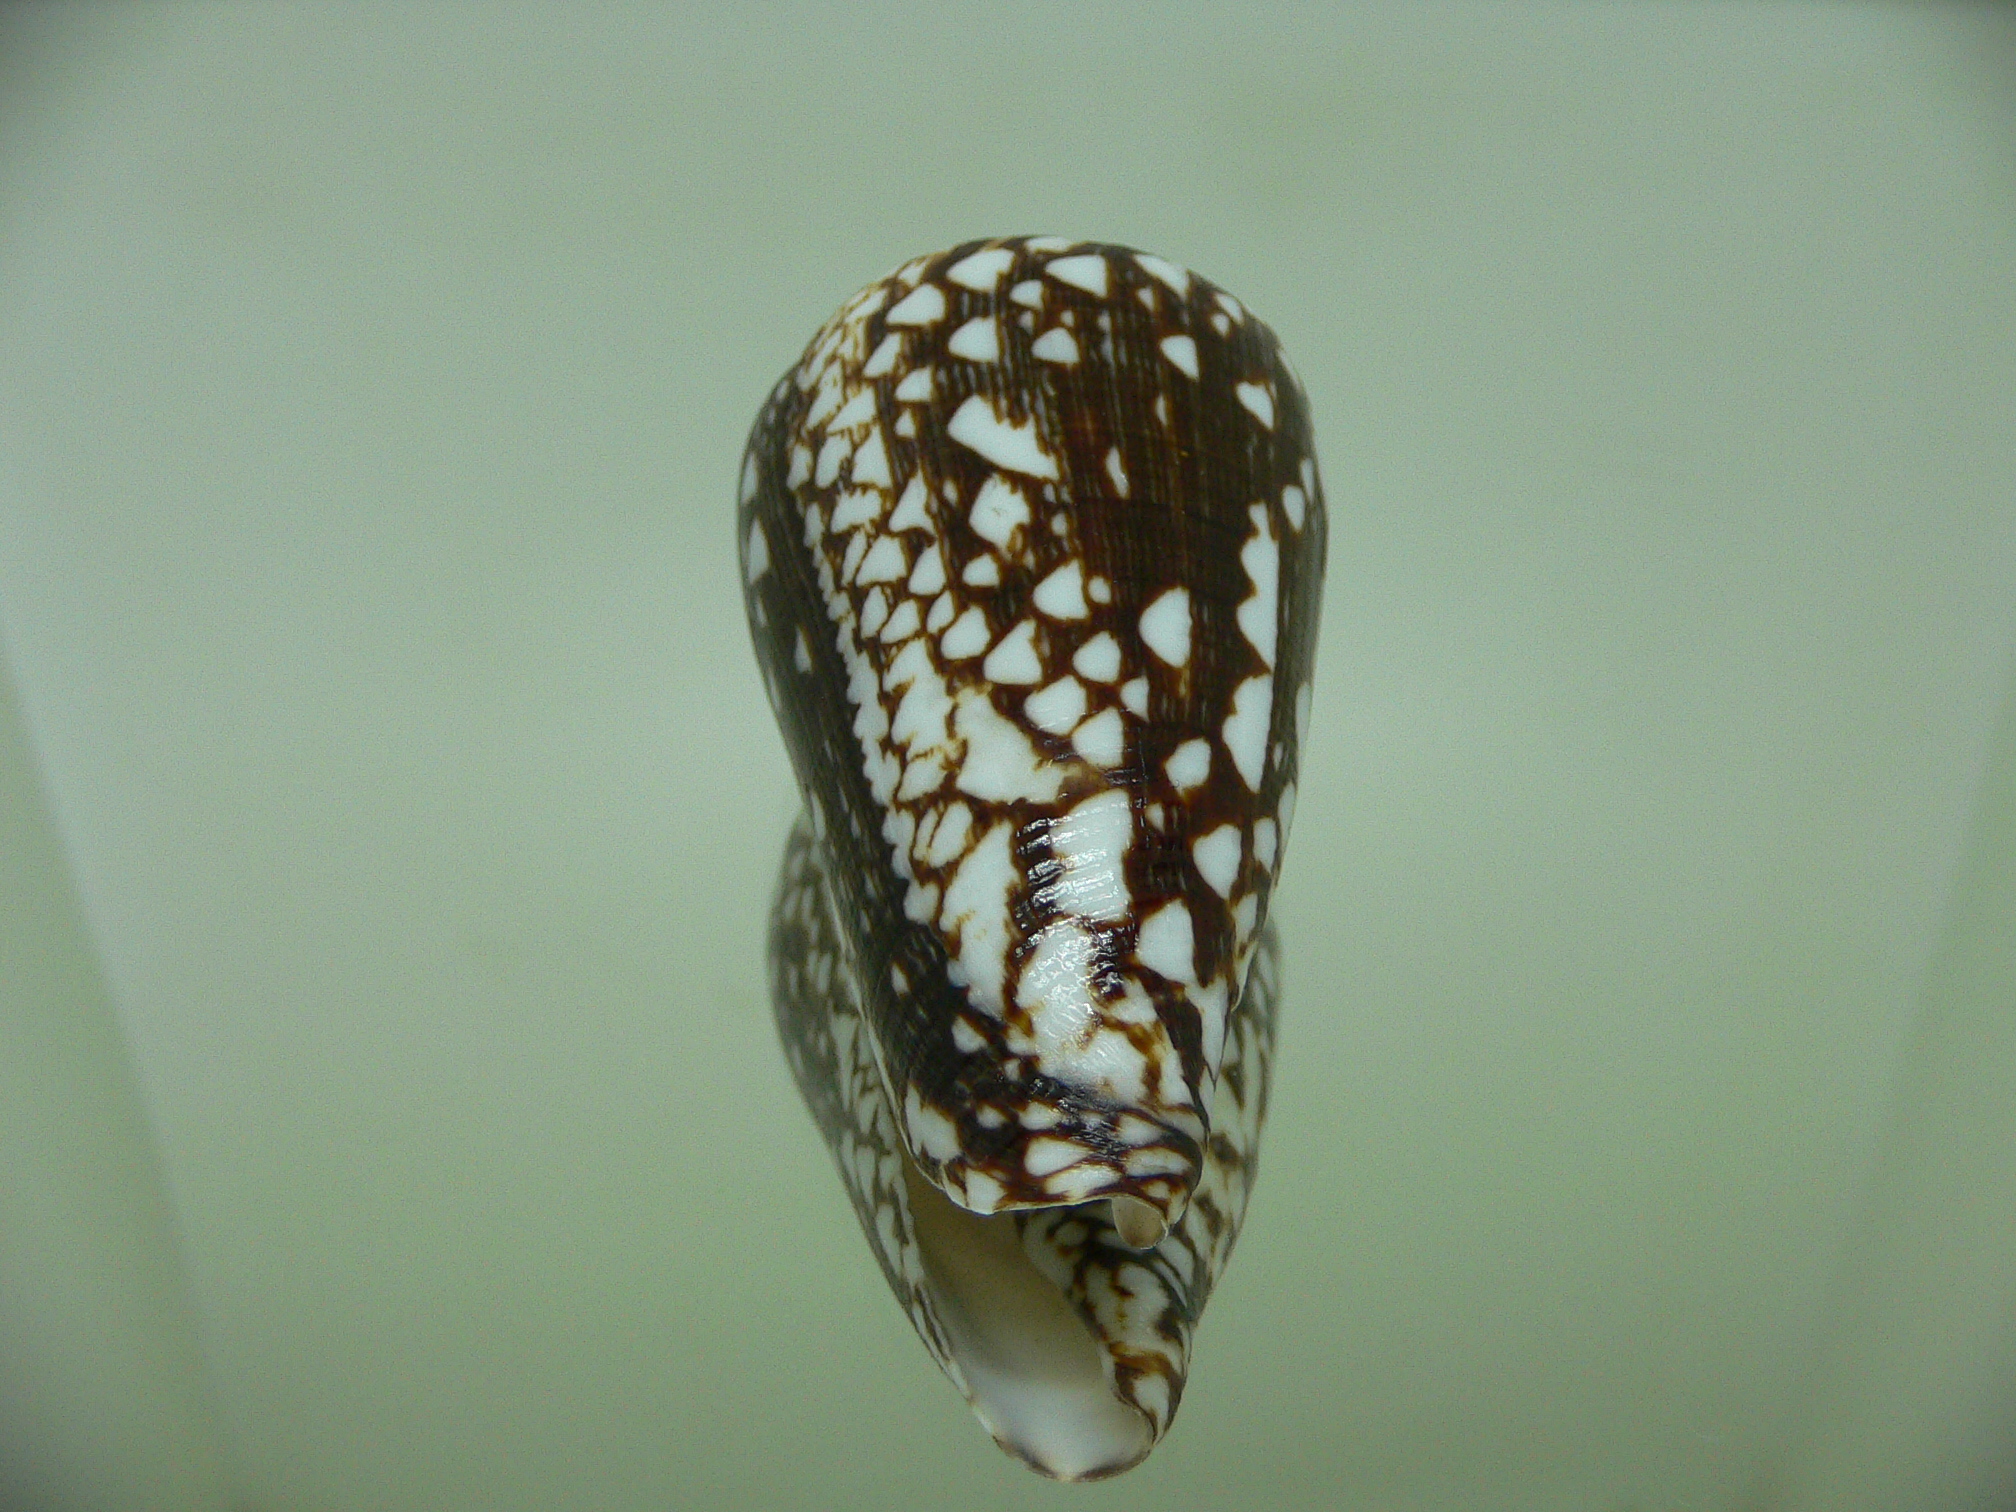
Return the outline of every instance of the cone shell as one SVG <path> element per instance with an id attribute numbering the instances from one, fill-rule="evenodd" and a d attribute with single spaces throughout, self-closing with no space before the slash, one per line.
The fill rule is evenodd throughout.
<path id="1" fill-rule="evenodd" d="M 769 396 L 743 460 L 738 529 L 748 610 L 763 677 L 806 798 L 780 881 L 771 935 L 773 999 L 788 1056 L 889 1278 L 928 1346 L 1005 1446 L 1048 1474 L 1083 1478 L 1136 1463 L 1165 1429 L 1182 1390 L 1191 1328 L 1235 1235 L 1251 1177 L 1272 1043 L 1274 964 L 1263 926 L 1293 807 L 1298 743 L 1307 722 L 1326 528 L 1305 396 L 1271 332 L 1228 294 L 1165 260 L 1113 246 L 1024 238 L 970 244 L 911 262 L 850 300 Z"/>

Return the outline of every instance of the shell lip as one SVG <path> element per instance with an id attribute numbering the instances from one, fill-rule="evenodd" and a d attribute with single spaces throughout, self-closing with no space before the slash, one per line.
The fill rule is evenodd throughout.
<path id="1" fill-rule="evenodd" d="M 953 1145 L 944 1144 L 946 1128 L 928 1112 L 901 1120 L 905 1152 L 924 1179 L 962 1209 L 980 1216 L 1110 1204 L 1114 1226 L 1130 1249 L 1153 1249 L 1181 1219 L 1204 1174 L 1210 1127 L 1192 1106 L 1150 1108 L 1109 1102 L 1068 1088 L 1038 1090 L 1026 1085 L 1016 1090 L 1020 1116 L 1006 1116 L 994 1125 L 970 1113 L 951 1119 Z"/>
<path id="2" fill-rule="evenodd" d="M 912 994 L 907 1006 L 878 989 L 862 1004 L 878 1079 L 908 1156 L 926 1180 L 958 1206 L 981 1215 L 1114 1203 L 1115 1227 L 1134 1249 L 1152 1249 L 1180 1222 L 1205 1171 L 1211 1134 L 1207 1095 L 1185 1046 L 1194 1050 L 1195 1029 L 1160 1017 L 1116 1026 L 1096 1021 L 1088 1034 L 1128 1034 L 1133 1053 L 1155 1072 L 1086 1082 L 1044 1070 L 1044 1047 L 977 1009 L 934 950 L 904 975 Z M 921 1003 L 958 1015 L 968 1041 L 950 1054 L 898 1014 Z M 890 980 L 870 967 L 871 982 Z M 874 1021 L 882 1008 L 888 1031 Z"/>
<path id="3" fill-rule="evenodd" d="M 960 1208 L 981 1217 L 1086 1208 L 1103 1209 L 1110 1216 L 1108 1220 L 1125 1247 L 1140 1252 L 1156 1249 L 1181 1220 L 1202 1179 L 1201 1162 L 1171 1178 L 1145 1178 L 1114 1172 L 1110 1178 L 1088 1176 L 1084 1195 L 1010 1196 L 991 1169 L 960 1159 L 939 1163 L 925 1163 L 906 1150 L 922 1177 Z"/>

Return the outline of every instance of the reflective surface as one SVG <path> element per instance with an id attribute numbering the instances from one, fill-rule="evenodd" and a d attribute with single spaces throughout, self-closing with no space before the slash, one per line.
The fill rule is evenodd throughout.
<path id="1" fill-rule="evenodd" d="M 1192 1333 L 1238 1236 L 1259 1155 L 1277 1020 L 1278 944 L 1263 922 L 1292 822 L 1301 735 L 1309 716 L 1327 527 L 1305 394 L 1274 334 L 1232 295 L 1151 252 L 1040 236 L 975 242 L 916 258 L 846 301 L 767 396 L 740 469 L 736 530 L 753 650 L 805 803 L 780 869 L 766 959 L 781 1047 L 881 1268 L 922 1341 L 1003 1449 L 1058 1480 L 1102 1479 L 1137 1465 L 1167 1430 L 1184 1394 Z"/>
<path id="2" fill-rule="evenodd" d="M 270 1508 L 1083 1505 L 1680 1509 L 1820 1487 L 1856 1408 L 1928 1376 L 2003 1390 L 2010 1342 L 1961 1306 L 2011 1273 L 2007 1172 L 1968 1166 L 1982 1280 L 1928 1286 L 1924 1354 L 1885 1362 L 1855 1334 L 1927 1261 L 1852 1236 L 1963 1205 L 1913 1164 L 1924 1109 L 1979 1132 L 2001 1104 L 1950 1092 L 2007 1048 L 1922 1032 L 2007 1000 L 2007 970 L 1965 942 L 1995 888 L 1992 806 L 1976 801 L 2016 639 L 2011 28 L 2006 21 L 1838 10 L 1286 13 L 1259 26 L 1231 8 L 1175 15 L 922 11 L 875 18 L 157 8 L 9 13 L 0 32 L 0 625 L 23 720 L 7 754 L 17 950 L 64 957 L 1 979 L 5 1065 L 45 1065 L 0 1124 L 1 1308 L 5 1474 L 88 1505 Z M 891 1305 L 772 1044 L 760 960 L 767 892 L 796 802 L 745 645 L 731 529 L 738 451 L 754 406 L 836 301 L 916 250 L 1031 226 L 1153 247 L 1236 289 L 1284 335 L 1312 398 L 1332 518 L 1324 642 L 1285 892 L 1282 1072 L 1246 1240 L 1196 1342 L 1203 1392 L 1147 1466 L 1110 1487 L 1043 1486 L 976 1436 Z"/>

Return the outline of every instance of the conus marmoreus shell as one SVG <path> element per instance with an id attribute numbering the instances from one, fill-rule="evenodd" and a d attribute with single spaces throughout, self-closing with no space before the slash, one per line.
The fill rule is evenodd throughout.
<path id="1" fill-rule="evenodd" d="M 779 880 L 769 939 L 773 1004 L 786 1054 L 888 1280 L 930 1351 L 1004 1448 L 1057 1478 L 1093 1478 L 1137 1464 L 1166 1429 L 1184 1388 L 1192 1329 L 1235 1240 L 1255 1170 L 1274 1034 L 1279 965 L 1266 911 L 1294 806 L 1298 745 L 1307 723 L 1326 534 L 1306 399 L 1273 334 L 1229 294 L 1163 259 L 1119 247 L 1039 237 L 976 242 L 910 262 L 848 301 L 768 398 L 742 465 L 738 527 L 747 605 L 762 674 L 806 799 Z"/>

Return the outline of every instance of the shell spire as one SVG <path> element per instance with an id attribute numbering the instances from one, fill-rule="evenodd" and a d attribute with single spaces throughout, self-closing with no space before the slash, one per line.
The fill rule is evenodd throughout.
<path id="1" fill-rule="evenodd" d="M 763 406 L 743 462 L 738 525 L 748 609 L 762 673 L 807 801 L 781 878 L 771 937 L 773 997 L 786 1050 L 889 1278 L 926 1342 L 1005 1448 L 1066 1479 L 1111 1473 L 1143 1458 L 1175 1411 L 1195 1318 L 1235 1235 L 1253 1165 L 1272 1041 L 1274 967 L 1263 925 L 1294 802 L 1297 748 L 1308 710 L 1326 530 L 1305 396 L 1272 333 L 1227 293 L 1165 260 L 1114 246 L 1017 237 L 916 259 L 854 297 L 820 332 Z"/>

